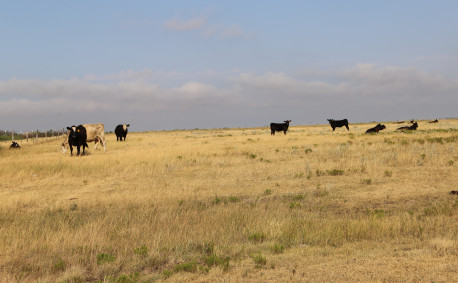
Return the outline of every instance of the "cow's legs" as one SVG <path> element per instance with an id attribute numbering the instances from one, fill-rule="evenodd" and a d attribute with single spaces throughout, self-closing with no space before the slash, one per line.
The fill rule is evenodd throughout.
<path id="1" fill-rule="evenodd" d="M 347 129 L 348 130 L 349 130 L 349 126 L 346 124 L 345 126 Z"/>
<path id="2" fill-rule="evenodd" d="M 80 154 L 80 145 L 75 146 L 77 147 L 77 156 L 81 155 Z"/>
<path id="3" fill-rule="evenodd" d="M 70 143 L 69 145 L 71 153 L 71 156 L 73 156 L 73 147 Z"/>

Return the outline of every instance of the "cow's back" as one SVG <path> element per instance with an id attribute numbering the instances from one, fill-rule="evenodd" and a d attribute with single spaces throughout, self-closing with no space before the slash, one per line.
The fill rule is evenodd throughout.
<path id="1" fill-rule="evenodd" d="M 104 138 L 104 124 L 100 123 L 96 123 L 98 124 L 84 124 L 82 125 L 86 128 L 87 138 L 87 142 L 91 142 L 96 140 L 97 137 L 99 137 L 103 142 Z"/>

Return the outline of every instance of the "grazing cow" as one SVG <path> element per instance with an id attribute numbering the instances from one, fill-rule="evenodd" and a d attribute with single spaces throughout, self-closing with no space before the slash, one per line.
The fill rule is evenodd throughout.
<path id="1" fill-rule="evenodd" d="M 121 124 L 117 126 L 116 125 L 115 132 L 117 139 L 117 141 L 123 141 L 123 137 L 125 142 L 125 140 L 128 132 L 128 127 L 131 125 L 129 124 Z"/>
<path id="2" fill-rule="evenodd" d="M 348 120 L 346 119 L 340 120 L 328 119 L 327 119 L 329 122 L 334 132 L 336 127 L 341 127 L 345 126 L 349 131 Z"/>
<path id="3" fill-rule="evenodd" d="M 398 128 L 397 130 L 402 130 L 400 131 L 409 130 L 416 130 L 418 127 L 418 123 L 416 122 L 414 122 L 412 126 L 406 126 Z"/>
<path id="4" fill-rule="evenodd" d="M 365 133 L 377 133 L 382 130 L 386 128 L 385 125 L 381 125 L 379 122 L 379 124 L 372 128 L 368 129 Z"/>
<path id="5" fill-rule="evenodd" d="M 19 144 L 17 142 L 13 141 L 12 142 L 12 143 L 9 148 L 10 149 L 20 149 L 21 148 Z"/>
<path id="6" fill-rule="evenodd" d="M 92 142 L 96 143 L 94 148 L 95 150 L 100 142 L 103 146 L 105 152 L 106 150 L 106 142 L 104 132 L 104 124 L 100 123 L 96 124 L 82 124 L 83 127 L 85 127 L 87 136 L 86 142 Z M 68 141 L 64 140 L 61 146 L 62 153 L 65 153 L 67 149 L 68 145 Z M 69 131 L 67 131 L 67 136 L 69 133 Z"/>
<path id="7" fill-rule="evenodd" d="M 68 139 L 68 143 L 70 148 L 71 154 L 72 157 L 73 153 L 73 147 L 74 145 L 77 149 L 77 155 L 80 155 L 80 148 L 82 145 L 83 149 L 83 156 L 85 153 L 85 148 L 88 147 L 86 140 L 87 140 L 87 135 L 86 128 L 81 125 L 80 125 L 78 126 L 67 127 L 68 132 L 69 130 Z"/>
<path id="8" fill-rule="evenodd" d="M 292 121 L 290 120 L 285 120 L 284 123 L 271 123 L 270 126 L 271 131 L 271 135 L 275 135 L 275 131 L 283 131 L 286 136 L 286 131 L 288 130 L 289 124 Z"/>
<path id="9" fill-rule="evenodd" d="M 438 119 L 433 120 L 435 121 L 431 121 L 428 123 L 438 123 L 439 122 Z"/>

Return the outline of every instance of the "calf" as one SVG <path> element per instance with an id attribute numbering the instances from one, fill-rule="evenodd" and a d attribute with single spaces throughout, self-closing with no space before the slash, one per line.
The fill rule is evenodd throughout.
<path id="1" fill-rule="evenodd" d="M 125 140 L 128 132 L 128 127 L 131 125 L 129 124 L 120 124 L 115 128 L 115 132 L 117 139 L 117 141 L 123 141 L 123 137 L 125 142 Z"/>
<path id="2" fill-rule="evenodd" d="M 336 127 L 341 127 L 345 126 L 349 131 L 348 120 L 346 119 L 340 120 L 328 119 L 327 119 L 329 122 L 334 132 Z"/>
<path id="3" fill-rule="evenodd" d="M 68 132 L 69 130 L 68 137 L 68 143 L 70 148 L 71 154 L 72 157 L 73 153 L 73 146 L 77 146 L 77 155 L 80 155 L 80 147 L 83 146 L 83 156 L 85 152 L 85 147 L 88 147 L 86 140 L 87 140 L 87 135 L 86 128 L 81 125 L 80 125 L 78 126 L 67 127 Z"/>
<path id="4" fill-rule="evenodd" d="M 409 130 L 416 130 L 418 127 L 418 123 L 416 122 L 414 122 L 412 126 L 406 126 L 398 128 L 397 130 L 402 130 L 400 131 Z"/>
<path id="5" fill-rule="evenodd" d="M 271 135 L 275 135 L 275 131 L 283 131 L 286 136 L 286 131 L 288 130 L 289 124 L 291 121 L 292 120 L 287 120 L 283 122 L 285 123 L 271 123 L 270 126 L 271 131 Z"/>
<path id="6" fill-rule="evenodd" d="M 368 129 L 365 133 L 377 133 L 382 130 L 386 128 L 385 125 L 381 125 L 379 122 L 379 124 L 372 128 Z"/>
<path id="7" fill-rule="evenodd" d="M 10 149 L 20 149 L 21 148 L 19 144 L 17 142 L 13 141 L 12 142 L 12 143 L 9 148 Z"/>

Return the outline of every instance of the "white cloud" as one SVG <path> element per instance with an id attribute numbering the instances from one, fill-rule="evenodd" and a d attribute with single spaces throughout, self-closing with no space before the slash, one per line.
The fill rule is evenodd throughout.
<path id="1" fill-rule="evenodd" d="M 175 17 L 171 19 L 167 21 L 166 21 L 164 25 L 167 29 L 177 31 L 186 31 L 197 30 L 201 29 L 206 25 L 207 19 L 206 17 L 199 17 L 193 18 L 186 20 L 182 20 L 176 17 Z"/>
<path id="2" fill-rule="evenodd" d="M 235 24 L 233 24 L 228 27 L 223 29 L 221 33 L 221 36 L 224 38 L 240 38 L 245 37 L 247 36 L 244 31 L 241 27 Z"/>
<path id="3" fill-rule="evenodd" d="M 344 70 L 328 72 L 308 70 L 306 74 L 299 77 L 283 72 L 246 73 L 236 69 L 225 71 L 208 70 L 193 74 L 170 73 L 148 70 L 135 71 L 131 70 L 100 76 L 92 75 L 64 80 L 29 80 L 14 78 L 7 81 L 0 81 L 0 117 L 2 122 L 18 119 L 27 119 L 29 124 L 41 115 L 48 115 L 56 124 L 56 114 L 65 113 L 80 117 L 101 117 L 95 120 L 102 120 L 123 115 L 130 117 L 155 113 L 174 113 L 178 115 L 197 115 L 204 109 L 211 109 L 220 115 L 234 117 L 230 111 L 237 109 L 246 109 L 246 115 L 253 115 L 259 119 L 266 113 L 276 113 L 279 109 L 302 109 L 287 112 L 298 117 L 320 117 L 329 113 L 351 113 L 367 120 L 375 120 L 374 116 L 393 112 L 411 117 L 427 113 L 435 113 L 439 111 L 449 116 L 456 112 L 455 108 L 458 103 L 458 81 L 447 79 L 437 74 L 426 72 L 420 69 L 391 66 L 378 66 L 370 64 L 360 64 Z M 220 124 L 229 125 L 231 120 L 221 120 Z M 406 116 L 396 116 L 402 120 Z"/>

